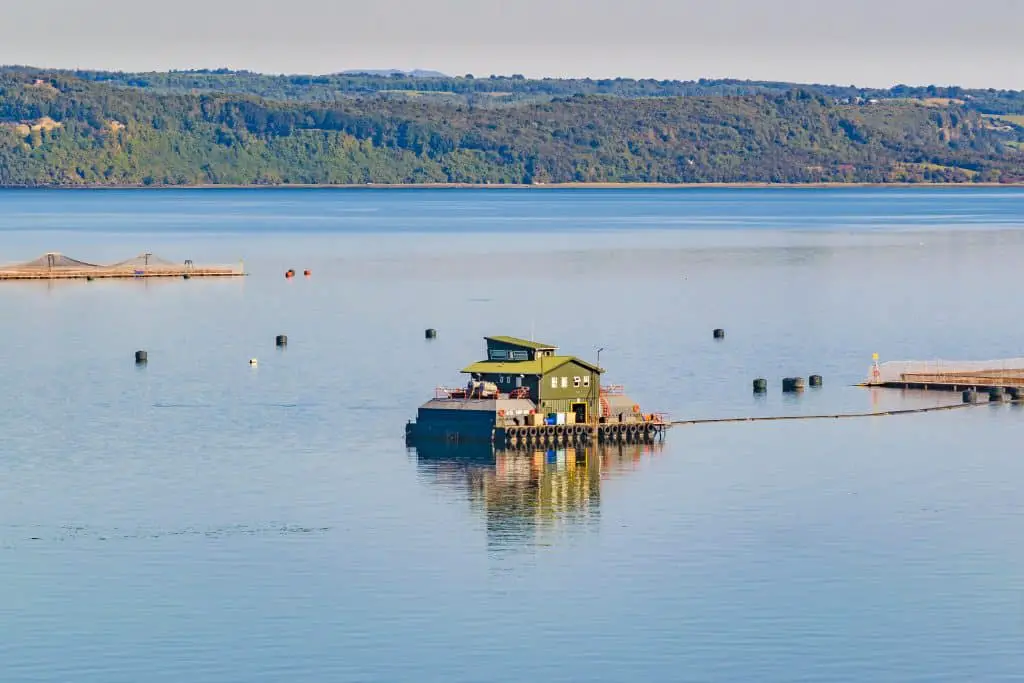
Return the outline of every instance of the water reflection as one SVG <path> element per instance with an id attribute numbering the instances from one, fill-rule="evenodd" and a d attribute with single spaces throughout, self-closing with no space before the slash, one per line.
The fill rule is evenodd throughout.
<path id="1" fill-rule="evenodd" d="M 516 451 L 495 450 L 488 445 L 455 445 L 423 443 L 410 450 L 417 458 L 418 471 L 422 480 L 468 497 L 472 508 L 483 516 L 490 549 L 510 549 L 524 546 L 550 544 L 563 532 L 575 532 L 597 528 L 602 481 L 633 471 L 646 459 L 661 452 L 662 444 L 605 446 Z"/>

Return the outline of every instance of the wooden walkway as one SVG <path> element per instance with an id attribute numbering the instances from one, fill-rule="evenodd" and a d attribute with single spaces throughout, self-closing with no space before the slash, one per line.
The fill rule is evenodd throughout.
<path id="1" fill-rule="evenodd" d="M 162 278 L 205 277 L 238 277 L 246 274 L 241 268 L 209 266 L 195 267 L 168 267 L 133 269 L 126 269 L 101 267 L 86 269 L 0 269 L 0 280 L 106 279 Z"/>
<path id="2" fill-rule="evenodd" d="M 891 361 L 874 367 L 865 381 L 858 386 L 904 389 L 945 391 L 983 390 L 987 389 L 1024 390 L 1024 358 L 1014 358 L 982 361 Z"/>
<path id="3" fill-rule="evenodd" d="M 904 389 L 946 391 L 956 392 L 971 389 L 975 390 L 992 388 L 1013 389 L 1024 389 L 1024 370 L 982 370 L 980 371 L 932 373 L 902 373 L 897 377 L 864 382 L 859 386 Z"/>
<path id="4" fill-rule="evenodd" d="M 220 277 L 245 276 L 244 265 L 240 262 L 238 266 L 216 265 L 197 265 L 190 260 L 179 263 L 172 262 L 148 252 L 126 260 L 106 265 L 95 264 L 72 258 L 58 252 L 48 252 L 33 260 L 18 264 L 0 265 L 0 280 L 110 279 Z"/>

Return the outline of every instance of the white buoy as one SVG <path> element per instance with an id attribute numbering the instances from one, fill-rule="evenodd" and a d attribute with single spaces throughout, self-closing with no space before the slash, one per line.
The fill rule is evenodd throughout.
<path id="1" fill-rule="evenodd" d="M 257 367 L 258 363 L 257 358 L 253 358 L 249 360 L 249 362 L 250 366 L 255 367 Z"/>

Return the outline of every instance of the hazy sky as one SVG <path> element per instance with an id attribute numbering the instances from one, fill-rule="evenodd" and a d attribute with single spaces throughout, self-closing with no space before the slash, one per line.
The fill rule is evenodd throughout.
<path id="1" fill-rule="evenodd" d="M 729 77 L 884 86 L 900 83 L 1024 88 L 1024 0 L 987 0 L 975 3 L 929 0 L 475 0 L 187 0 L 159 4 L 121 0 L 51 0 L 44 4 L 6 0 L 0 15 L 0 62 L 55 67 L 136 70 L 227 67 L 274 73 L 326 73 L 355 68 L 428 68 L 455 74 L 521 73 L 530 76 L 654 77 L 669 78 Z"/>

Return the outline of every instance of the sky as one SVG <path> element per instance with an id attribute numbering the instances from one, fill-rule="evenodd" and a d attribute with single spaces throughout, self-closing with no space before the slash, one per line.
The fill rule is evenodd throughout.
<path id="1" fill-rule="evenodd" d="M 0 12 L 0 64 L 134 71 L 225 67 L 271 73 L 330 73 L 350 69 L 434 69 L 453 75 L 523 74 L 532 77 L 646 77 L 662 79 L 744 78 L 881 87 L 900 83 L 1024 89 L 1024 0 L 986 0 L 977 4 L 939 0 L 393 0 L 178 0 L 153 7 L 137 0 L 50 0 L 43 6 L 28 2 L 5 2 Z"/>

